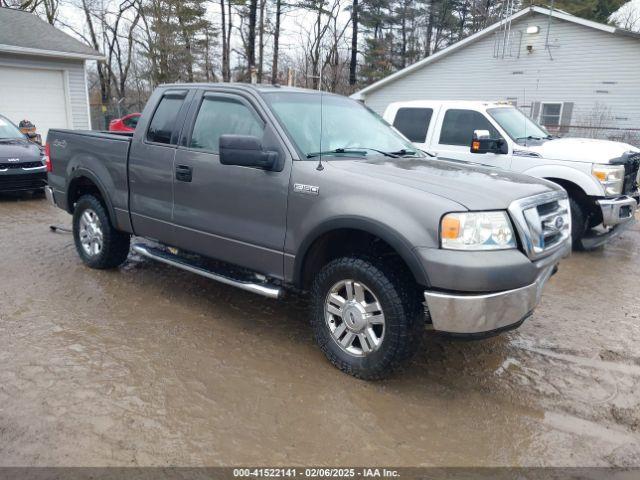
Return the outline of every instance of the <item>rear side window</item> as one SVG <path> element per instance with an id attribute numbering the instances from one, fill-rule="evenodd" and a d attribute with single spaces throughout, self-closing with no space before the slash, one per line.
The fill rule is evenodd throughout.
<path id="1" fill-rule="evenodd" d="M 156 143 L 168 144 L 175 144 L 175 141 L 172 143 L 172 137 L 176 128 L 176 118 L 185 99 L 181 97 L 165 96 L 161 100 L 156 110 L 150 123 L 147 135 L 148 141 Z"/>
<path id="2" fill-rule="evenodd" d="M 472 110 L 450 109 L 445 114 L 441 131 L 439 143 L 444 145 L 467 146 L 471 145 L 474 130 L 489 130 L 492 139 L 502 138 L 490 122 L 480 113 Z"/>
<path id="3" fill-rule="evenodd" d="M 250 107 L 236 100 L 218 97 L 205 97 L 201 105 L 194 125 L 190 144 L 191 148 L 215 153 L 219 153 L 219 139 L 221 135 L 228 134 L 248 135 L 262 138 L 265 124 L 257 116 Z"/>
<path id="4" fill-rule="evenodd" d="M 427 134 L 433 113 L 433 109 L 425 108 L 400 108 L 397 112 L 393 124 L 393 126 L 409 139 L 411 142 L 424 143 L 426 139 Z"/>

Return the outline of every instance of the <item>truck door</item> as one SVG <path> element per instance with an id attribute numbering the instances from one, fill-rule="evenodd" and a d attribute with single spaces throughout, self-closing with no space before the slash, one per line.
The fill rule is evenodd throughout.
<path id="1" fill-rule="evenodd" d="M 145 111 L 142 117 L 149 116 L 150 120 L 143 125 L 144 130 L 140 135 L 136 135 L 130 149 L 129 164 L 130 211 L 133 228 L 136 235 L 152 238 L 169 244 L 173 243 L 172 211 L 173 205 L 173 196 L 172 192 L 174 171 L 173 162 L 180 130 L 188 107 L 187 90 L 165 90 L 157 101 L 152 97 L 149 102 L 149 112 Z"/>
<path id="2" fill-rule="evenodd" d="M 473 110 L 457 108 L 443 109 L 440 114 L 439 126 L 436 130 L 432 142 L 432 151 L 443 159 L 447 158 L 485 164 L 506 169 L 511 167 L 511 155 L 490 153 L 484 154 L 472 154 L 470 150 L 474 130 L 488 130 L 492 138 L 503 138 L 494 125 L 480 112 Z"/>
<path id="3" fill-rule="evenodd" d="M 204 255 L 249 268 L 279 278 L 283 276 L 284 243 L 286 228 L 287 197 L 291 166 L 291 159 L 261 110 L 250 99 L 239 94 L 209 91 L 203 91 L 193 103 L 188 122 L 192 126 L 182 138 L 174 160 L 174 222 L 176 226 L 176 246 Z M 283 171 L 267 171 L 263 169 L 221 164 L 218 151 L 219 139 L 222 134 L 252 135 L 261 138 L 265 148 L 278 151 L 285 158 Z"/>

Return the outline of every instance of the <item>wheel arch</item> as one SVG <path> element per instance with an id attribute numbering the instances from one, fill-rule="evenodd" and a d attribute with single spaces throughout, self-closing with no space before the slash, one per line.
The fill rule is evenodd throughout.
<path id="1" fill-rule="evenodd" d="M 418 284 L 429 286 L 428 277 L 424 268 L 410 242 L 395 230 L 377 221 L 360 217 L 340 217 L 326 221 L 312 230 L 301 243 L 296 253 L 293 271 L 293 283 L 298 287 L 303 289 L 307 286 L 314 272 L 324 260 L 330 261 L 336 255 L 327 254 L 326 247 L 333 247 L 328 242 L 334 239 L 346 238 L 350 235 L 358 235 L 383 242 L 401 259 Z M 337 249 L 337 253 L 349 253 L 349 245 L 340 245 Z"/>
<path id="2" fill-rule="evenodd" d="M 545 180 L 548 180 L 561 186 L 565 189 L 570 196 L 574 195 L 580 198 L 587 197 L 588 195 L 581 186 L 570 180 L 565 179 L 561 178 L 549 177 L 545 177 Z"/>
<path id="3" fill-rule="evenodd" d="M 73 214 L 74 209 L 74 205 L 81 196 L 88 193 L 97 193 L 106 208 L 110 220 L 114 225 L 116 217 L 113 206 L 105 188 L 102 183 L 94 173 L 89 170 L 82 168 L 77 168 L 74 171 L 67 187 L 67 212 Z"/>
<path id="4" fill-rule="evenodd" d="M 536 177 L 545 179 L 561 185 L 561 187 L 563 182 L 568 185 L 575 185 L 586 196 L 604 196 L 604 191 L 597 179 L 579 169 L 562 165 L 542 165 L 527 170 L 522 173 Z"/>

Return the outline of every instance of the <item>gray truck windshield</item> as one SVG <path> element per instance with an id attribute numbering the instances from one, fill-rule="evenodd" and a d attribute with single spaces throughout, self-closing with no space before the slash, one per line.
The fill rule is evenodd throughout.
<path id="1" fill-rule="evenodd" d="M 493 108 L 487 110 L 489 114 L 506 132 L 514 141 L 532 139 L 544 139 L 549 137 L 549 133 L 542 127 L 525 115 L 519 110 L 515 108 Z"/>
<path id="2" fill-rule="evenodd" d="M 11 139 L 20 138 L 24 138 L 24 136 L 17 127 L 16 127 L 4 117 L 0 116 L 0 139 L 5 139 L 9 138 Z"/>
<path id="3" fill-rule="evenodd" d="M 340 96 L 289 92 L 269 92 L 264 95 L 276 115 L 284 125 L 296 145 L 305 157 L 313 158 L 319 155 L 344 156 L 360 156 L 386 154 L 390 157 L 409 156 L 424 156 L 412 144 L 397 133 L 380 117 L 358 102 Z"/>

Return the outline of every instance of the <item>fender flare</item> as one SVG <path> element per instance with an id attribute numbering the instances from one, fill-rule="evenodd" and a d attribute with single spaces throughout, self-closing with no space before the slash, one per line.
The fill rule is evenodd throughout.
<path id="1" fill-rule="evenodd" d="M 524 174 L 545 179 L 553 178 L 567 181 L 572 183 L 579 187 L 587 196 L 604 196 L 603 188 L 597 180 L 591 176 L 577 169 L 560 165 L 542 165 L 534 167 L 522 172 Z"/>
<path id="2" fill-rule="evenodd" d="M 103 184 L 93 172 L 83 167 L 78 167 L 71 173 L 66 192 L 67 200 L 67 210 L 69 214 L 73 213 L 73 206 L 70 193 L 76 181 L 83 177 L 88 179 L 95 185 L 106 205 L 108 214 L 112 224 L 115 224 L 115 220 L 116 218 L 114 209 L 110 197 L 106 194 L 107 191 Z"/>
<path id="3" fill-rule="evenodd" d="M 325 234 L 335 230 L 349 229 L 363 231 L 379 238 L 391 246 L 406 263 L 418 284 L 426 286 L 430 285 L 426 271 L 412 244 L 394 229 L 382 223 L 372 219 L 354 216 L 342 216 L 329 219 L 314 227 L 301 243 L 295 256 L 293 284 L 300 286 L 302 283 L 304 266 L 306 262 L 308 253 L 316 241 Z"/>

